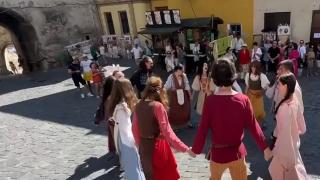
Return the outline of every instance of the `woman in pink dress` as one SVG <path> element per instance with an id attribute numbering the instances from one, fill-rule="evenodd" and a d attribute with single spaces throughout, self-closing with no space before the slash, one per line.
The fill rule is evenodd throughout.
<path id="1" fill-rule="evenodd" d="M 289 59 L 293 62 L 294 66 L 294 74 L 297 78 L 298 72 L 298 59 L 300 55 L 298 50 L 298 46 L 295 42 L 293 45 L 293 47 L 294 47 L 292 51 L 291 51 L 289 55 Z"/>
<path id="2" fill-rule="evenodd" d="M 273 158 L 271 163 L 269 167 L 269 171 L 273 180 L 307 180 L 307 174 L 299 151 L 300 145 L 300 140 L 299 135 L 306 133 L 306 127 L 302 108 L 299 104 L 299 102 L 295 96 L 293 95 L 295 90 L 296 82 L 296 77 L 291 73 L 280 76 L 279 81 L 279 94 L 284 97 L 277 107 L 275 111 L 277 123 L 274 133 L 277 138 L 273 151 Z"/>

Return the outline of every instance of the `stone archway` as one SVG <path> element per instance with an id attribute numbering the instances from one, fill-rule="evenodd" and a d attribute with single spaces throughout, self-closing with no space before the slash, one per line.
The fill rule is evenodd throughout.
<path id="1" fill-rule="evenodd" d="M 39 43 L 37 35 L 35 30 L 33 26 L 26 19 L 16 12 L 11 9 L 0 7 L 0 26 L 4 27 L 10 34 L 13 43 L 18 53 L 21 57 L 23 61 L 23 73 L 31 72 L 36 70 L 40 60 L 39 53 Z M 4 59 L 0 56 L 0 69 L 4 63 Z"/>

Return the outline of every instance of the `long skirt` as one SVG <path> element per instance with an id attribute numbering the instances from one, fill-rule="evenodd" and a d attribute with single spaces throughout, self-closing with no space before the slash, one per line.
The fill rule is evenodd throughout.
<path id="1" fill-rule="evenodd" d="M 168 143 L 165 139 L 159 139 L 159 138 L 155 140 L 153 139 L 142 139 L 140 143 L 139 152 L 140 153 L 142 166 L 147 180 L 178 180 L 180 177 L 177 167 L 177 164 L 174 156 Z"/>
<path id="2" fill-rule="evenodd" d="M 307 180 L 308 178 L 308 176 L 301 157 L 300 153 L 298 154 L 297 155 L 297 163 L 292 167 L 288 167 L 288 169 L 284 169 L 284 167 L 283 165 L 277 156 L 274 156 L 269 166 L 269 171 L 272 179 L 275 180 Z"/>
<path id="3" fill-rule="evenodd" d="M 184 104 L 182 105 L 179 104 L 177 99 L 177 95 L 176 91 L 168 91 L 169 99 L 169 120 L 171 125 L 175 128 L 177 128 L 185 126 L 188 122 L 190 120 L 191 108 L 190 98 L 188 93 L 185 89 L 184 91 Z"/>
<path id="4" fill-rule="evenodd" d="M 124 170 L 124 175 L 125 179 L 130 180 L 145 180 L 145 178 L 140 161 L 140 157 L 139 156 L 138 151 L 135 145 L 132 145 L 132 146 L 122 143 L 120 135 L 120 132 L 117 139 L 118 139 L 119 154 L 120 162 Z"/>
<path id="5" fill-rule="evenodd" d="M 204 102 L 206 97 L 206 93 L 201 90 L 199 93 L 197 101 L 196 110 L 199 115 L 202 115 L 202 113 Z"/>
<path id="6" fill-rule="evenodd" d="M 108 130 L 108 144 L 109 152 L 115 152 L 116 150 L 114 140 L 114 122 L 108 120 L 107 122 L 108 126 L 107 124 L 108 128 L 107 126 Z"/>
<path id="7" fill-rule="evenodd" d="M 251 90 L 249 89 L 247 94 L 249 98 L 253 108 L 255 116 L 259 123 L 262 123 L 263 119 L 264 120 L 266 113 L 265 113 L 263 97 L 262 92 L 261 90 Z"/>

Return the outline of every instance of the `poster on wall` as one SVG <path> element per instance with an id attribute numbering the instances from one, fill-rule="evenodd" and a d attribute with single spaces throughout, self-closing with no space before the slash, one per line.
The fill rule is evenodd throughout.
<path id="1" fill-rule="evenodd" d="M 174 22 L 177 24 L 181 24 L 181 22 L 180 11 L 178 10 L 172 10 L 174 19 Z"/>
<path id="2" fill-rule="evenodd" d="M 147 12 L 145 13 L 146 17 L 148 26 L 149 25 L 154 25 L 153 21 L 152 14 L 151 12 Z"/>
<path id="3" fill-rule="evenodd" d="M 278 32 L 277 32 L 279 36 L 286 35 L 290 35 L 291 31 L 290 33 L 290 26 L 288 25 L 284 25 L 280 24 L 278 27 L 278 31 L 277 29 Z"/>
<path id="4" fill-rule="evenodd" d="M 172 24 L 171 19 L 170 11 L 163 11 L 164 16 L 165 24 Z"/>
<path id="5" fill-rule="evenodd" d="M 159 11 L 154 11 L 155 20 L 157 25 L 162 25 L 161 12 Z"/>

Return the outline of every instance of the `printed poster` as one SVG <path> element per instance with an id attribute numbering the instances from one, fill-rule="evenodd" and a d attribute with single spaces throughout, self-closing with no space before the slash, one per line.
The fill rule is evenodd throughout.
<path id="1" fill-rule="evenodd" d="M 155 20 L 157 25 L 162 25 L 162 22 L 161 15 L 160 11 L 154 11 Z"/>

